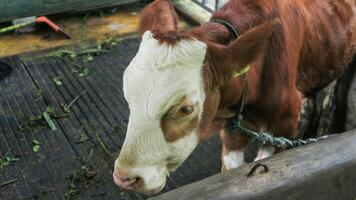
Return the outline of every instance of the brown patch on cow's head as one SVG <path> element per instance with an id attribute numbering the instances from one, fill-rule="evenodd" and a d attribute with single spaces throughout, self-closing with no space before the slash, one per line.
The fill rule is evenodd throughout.
<path id="1" fill-rule="evenodd" d="M 164 134 L 165 139 L 169 142 L 174 142 L 192 132 L 198 126 L 199 108 L 196 104 L 196 102 L 190 102 L 184 97 L 179 104 L 172 106 L 164 115 L 161 120 L 161 127 Z"/>

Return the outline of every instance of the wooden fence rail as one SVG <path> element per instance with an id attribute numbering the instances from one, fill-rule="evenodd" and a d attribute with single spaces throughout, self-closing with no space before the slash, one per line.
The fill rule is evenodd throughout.
<path id="1" fill-rule="evenodd" d="M 196 199 L 209 200 L 229 199 L 240 200 L 265 200 L 271 199 L 276 200 L 280 199 L 287 200 L 314 199 L 313 200 L 356 200 L 356 129 L 320 142 L 289 150 L 258 162 L 269 167 L 269 173 L 260 173 L 261 169 L 257 170 L 256 174 L 251 177 L 246 177 L 251 169 L 256 163 L 251 163 L 236 169 L 210 177 L 206 179 L 190 184 L 158 196 L 151 198 L 151 200 L 164 200 L 168 199 L 183 200 L 192 200 Z"/>
<path id="2" fill-rule="evenodd" d="M 10 21 L 14 19 L 25 17 L 34 16 L 53 14 L 67 12 L 74 12 L 95 9 L 103 7 L 113 6 L 122 4 L 130 2 L 137 2 L 140 0 L 0 0 L 0 22 Z"/>

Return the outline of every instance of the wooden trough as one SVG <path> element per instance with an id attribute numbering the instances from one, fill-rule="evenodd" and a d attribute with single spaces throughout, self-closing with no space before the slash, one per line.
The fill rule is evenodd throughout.
<path id="1" fill-rule="evenodd" d="M 302 199 L 325 200 L 356 200 L 356 130 L 352 130 L 326 140 L 287 151 L 266 159 L 259 161 L 259 162 L 269 167 L 269 173 L 261 173 L 261 169 L 256 170 L 255 176 L 247 177 L 247 175 L 256 163 L 251 163 L 236 169 L 204 179 L 150 199 L 154 200 L 173 199 L 178 200 L 197 199 L 212 200 L 227 199 L 250 200 L 269 199 L 298 200 Z"/>

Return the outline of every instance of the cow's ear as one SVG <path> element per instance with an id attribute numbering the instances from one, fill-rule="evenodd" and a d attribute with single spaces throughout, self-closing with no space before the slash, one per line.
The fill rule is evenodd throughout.
<path id="1" fill-rule="evenodd" d="M 147 31 L 157 32 L 161 33 L 175 31 L 177 30 L 177 15 L 172 4 L 170 0 L 156 0 L 147 6 L 146 6 L 142 12 L 140 17 L 139 28 L 139 32 L 141 36 Z"/>
<path id="2" fill-rule="evenodd" d="M 248 65 L 259 55 L 266 49 L 268 41 L 272 34 L 280 25 L 280 19 L 269 21 L 255 27 L 243 34 L 237 39 L 227 46 L 220 45 L 215 43 L 208 43 L 208 47 L 206 57 L 207 74 L 210 76 L 209 80 L 212 80 L 212 87 L 218 86 L 223 84 L 230 80 L 236 73 L 240 74 L 246 70 Z"/>
<path id="3" fill-rule="evenodd" d="M 281 27 L 281 23 L 279 19 L 275 19 L 264 23 L 253 28 L 243 34 L 236 40 L 227 46 L 227 53 L 230 59 L 231 65 L 233 71 L 238 71 L 245 67 L 250 63 L 259 55 L 265 51 L 269 40 L 272 35 L 272 33 Z"/>

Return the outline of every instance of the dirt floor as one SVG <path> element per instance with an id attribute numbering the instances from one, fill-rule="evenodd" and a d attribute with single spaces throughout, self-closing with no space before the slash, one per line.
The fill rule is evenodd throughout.
<path id="1" fill-rule="evenodd" d="M 120 10 L 113 14 L 107 13 L 102 16 L 98 13 L 90 15 L 87 21 L 83 23 L 83 16 L 75 17 L 58 21 L 74 39 L 69 41 L 58 38 L 50 33 L 50 30 L 16 36 L 9 34 L 0 37 L 0 57 L 8 57 L 3 59 L 13 67 L 12 74 L 0 82 L 0 199 L 143 199 L 148 198 L 138 194 L 121 190 L 112 182 L 112 172 L 115 159 L 124 140 L 129 111 L 122 94 L 122 73 L 138 49 L 140 39 L 135 33 L 140 7 L 134 7 L 122 12 Z M 219 172 L 220 166 L 220 144 L 216 137 L 200 145 L 179 170 L 171 176 L 163 192 L 168 191 Z M 182 21 L 181 26 L 186 25 Z"/>

